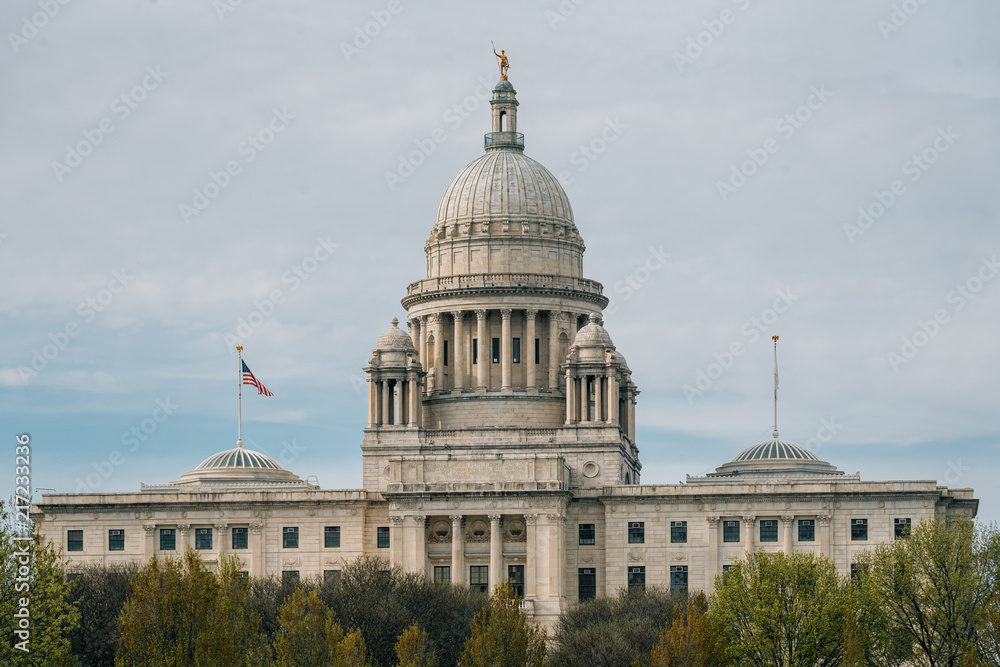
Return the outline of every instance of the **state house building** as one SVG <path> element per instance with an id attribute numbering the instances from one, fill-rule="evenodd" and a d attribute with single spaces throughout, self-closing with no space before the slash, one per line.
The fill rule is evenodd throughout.
<path id="1" fill-rule="evenodd" d="M 842 472 L 802 447 L 775 437 L 737 453 L 714 472 L 675 484 L 643 484 L 635 430 L 637 389 L 625 357 L 614 344 L 601 315 L 608 302 L 599 283 L 583 276 L 584 245 L 565 191 L 545 167 L 524 155 L 515 88 L 504 78 L 492 90 L 492 131 L 485 135 L 485 153 L 462 169 L 446 188 L 425 246 L 427 277 L 406 287 L 407 332 L 395 321 L 379 338 L 368 364 L 368 414 L 363 436 L 363 489 L 324 491 L 264 455 L 239 447 L 215 454 L 175 481 L 126 493 L 45 495 L 32 514 L 43 536 L 64 550 L 70 566 L 175 555 L 190 545 L 211 565 L 224 555 L 238 555 L 249 574 L 294 577 L 337 577 L 343 566 L 364 553 L 440 581 L 488 589 L 504 578 L 512 579 L 533 619 L 550 626 L 569 605 L 637 585 L 711 590 L 715 575 L 752 550 L 823 553 L 846 575 L 860 550 L 899 537 L 912 523 L 937 515 L 974 516 L 979 505 L 971 489 L 949 489 L 930 481 L 869 481 Z"/>

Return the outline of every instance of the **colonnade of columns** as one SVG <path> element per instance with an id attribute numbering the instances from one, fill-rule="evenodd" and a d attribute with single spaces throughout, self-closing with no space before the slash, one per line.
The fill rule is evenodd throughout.
<path id="1" fill-rule="evenodd" d="M 566 424 L 596 422 L 604 422 L 610 425 L 617 425 L 621 423 L 623 406 L 619 396 L 619 382 L 613 372 L 603 371 L 599 373 L 575 376 L 571 369 L 566 370 Z"/>
<path id="2" fill-rule="evenodd" d="M 384 377 L 373 376 L 369 382 L 369 415 L 368 422 L 370 427 L 391 425 L 415 427 L 420 425 L 421 400 L 420 380 L 416 373 L 409 373 L 404 376 Z"/>

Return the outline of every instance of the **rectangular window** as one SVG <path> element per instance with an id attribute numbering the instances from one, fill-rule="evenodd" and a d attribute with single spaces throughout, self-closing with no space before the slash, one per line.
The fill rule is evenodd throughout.
<path id="1" fill-rule="evenodd" d="M 909 536 L 911 529 L 911 518 L 894 518 L 894 535 L 895 539 L 905 538 Z"/>
<path id="2" fill-rule="evenodd" d="M 868 539 L 868 519 L 851 519 L 851 537 L 852 541 L 864 541 Z"/>
<path id="3" fill-rule="evenodd" d="M 500 338 L 492 338 L 492 357 L 493 363 L 500 363 Z"/>
<path id="4" fill-rule="evenodd" d="M 247 571 L 241 571 L 240 570 L 239 575 L 241 579 L 249 579 L 250 577 L 249 572 Z"/>
<path id="5" fill-rule="evenodd" d="M 340 541 L 340 526 L 326 526 L 324 529 L 324 544 L 325 548 L 338 548 L 341 546 Z"/>
<path id="6" fill-rule="evenodd" d="M 815 520 L 809 519 L 798 520 L 798 540 L 801 542 L 811 542 L 815 540 Z"/>
<path id="7" fill-rule="evenodd" d="M 737 543 L 740 542 L 740 521 L 723 521 L 723 542 L 733 542 Z"/>
<path id="8" fill-rule="evenodd" d="M 377 548 L 390 548 L 390 531 L 389 527 L 377 527 Z"/>
<path id="9" fill-rule="evenodd" d="M 299 544 L 299 532 L 298 527 L 283 527 L 283 548 L 298 548 Z"/>
<path id="10" fill-rule="evenodd" d="M 335 585 L 340 583 L 341 577 L 341 570 L 324 570 L 323 575 L 324 580 L 324 584 L 328 584 Z"/>
<path id="11" fill-rule="evenodd" d="M 643 566 L 628 567 L 628 577 L 627 584 L 629 589 L 637 588 L 644 589 L 645 587 L 645 567 Z"/>
<path id="12" fill-rule="evenodd" d="M 472 364 L 477 366 L 478 362 L 478 339 L 472 339 Z"/>
<path id="13" fill-rule="evenodd" d="M 282 571 L 282 584 L 297 584 L 300 578 L 299 575 L 299 571 Z"/>
<path id="14" fill-rule="evenodd" d="M 83 551 L 83 530 L 67 530 L 67 551 Z"/>
<path id="15" fill-rule="evenodd" d="M 516 364 L 516 363 L 520 363 L 521 350 L 520 349 L 520 338 L 513 338 L 513 357 L 512 362 Z"/>
<path id="16" fill-rule="evenodd" d="M 248 549 L 248 528 L 244 527 L 234 527 L 232 530 L 232 549 Z"/>
<path id="17" fill-rule="evenodd" d="M 727 565 L 723 565 L 723 572 L 728 572 L 730 571 L 732 566 L 728 564 Z"/>
<path id="18" fill-rule="evenodd" d="M 488 566 L 470 566 L 470 586 L 473 590 L 477 590 L 484 593 L 489 593 L 488 572 Z"/>
<path id="19" fill-rule="evenodd" d="M 596 570 L 593 568 L 579 568 L 578 573 L 579 602 L 583 602 L 592 599 L 596 597 Z"/>
<path id="20" fill-rule="evenodd" d="M 122 529 L 118 530 L 109 530 L 109 551 L 124 551 L 124 537 L 125 531 Z"/>
<path id="21" fill-rule="evenodd" d="M 160 550 L 176 550 L 176 529 L 160 529 L 160 544 L 159 546 Z"/>
<path id="22" fill-rule="evenodd" d="M 449 349 L 448 342 L 450 341 L 444 340 L 443 343 L 443 347 L 442 360 L 444 366 L 448 366 L 448 347 Z"/>
<path id="23" fill-rule="evenodd" d="M 524 598 L 524 575 L 525 565 L 508 565 L 508 579 L 512 585 L 514 592 L 517 597 Z"/>
<path id="24" fill-rule="evenodd" d="M 671 521 L 671 543 L 687 543 L 687 521 Z"/>
<path id="25" fill-rule="evenodd" d="M 535 365 L 540 364 L 540 339 L 536 338 L 534 342 L 534 361 Z"/>
<path id="26" fill-rule="evenodd" d="M 760 542 L 778 542 L 778 531 L 777 520 L 760 520 Z"/>
<path id="27" fill-rule="evenodd" d="M 450 566 L 434 566 L 433 579 L 435 583 L 444 584 L 451 584 L 450 570 Z"/>
<path id="28" fill-rule="evenodd" d="M 688 566 L 685 565 L 681 566 L 670 566 L 670 589 L 671 593 L 675 593 L 686 592 L 688 587 Z"/>
<path id="29" fill-rule="evenodd" d="M 205 549 L 211 550 L 212 546 L 212 528 L 195 528 L 195 548 L 200 550 Z"/>
<path id="30" fill-rule="evenodd" d="M 644 543 L 644 522 L 628 522 L 628 543 Z"/>
<path id="31" fill-rule="evenodd" d="M 579 545 L 595 545 L 596 541 L 595 536 L 595 524 L 579 524 Z"/>

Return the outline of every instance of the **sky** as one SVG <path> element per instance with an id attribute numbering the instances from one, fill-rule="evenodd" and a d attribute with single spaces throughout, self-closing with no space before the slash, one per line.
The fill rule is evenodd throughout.
<path id="1" fill-rule="evenodd" d="M 496 3 L 213 0 L 165 2 L 11 0 L 2 4 L 0 206 L 0 427 L 10 452 L 0 482 L 3 498 L 14 493 L 16 436 L 29 434 L 32 490 L 125 492 L 174 479 L 237 440 L 237 342 L 249 366 L 275 397 L 244 397 L 244 442 L 325 488 L 359 488 L 366 396 L 363 372 L 379 334 L 398 316 L 407 284 L 425 276 L 424 245 L 450 178 L 482 153 L 483 134 L 490 129 L 488 95 L 499 76 L 490 40 L 508 54 L 526 152 L 560 177 L 586 244 L 584 275 L 602 282 L 611 301 L 604 322 L 638 384 L 637 435 L 644 484 L 672 483 L 713 470 L 773 429 L 773 334 L 778 336 L 780 436 L 867 480 L 912 479 L 975 489 L 984 521 L 1000 519 L 1000 345 L 999 123 L 1000 5 L 990 0 L 850 0 L 822 3 L 741 0 L 618 2 L 543 0 Z"/>

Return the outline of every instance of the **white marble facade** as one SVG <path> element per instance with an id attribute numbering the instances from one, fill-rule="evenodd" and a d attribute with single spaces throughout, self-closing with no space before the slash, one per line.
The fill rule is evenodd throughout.
<path id="1" fill-rule="evenodd" d="M 88 562 L 140 561 L 195 546 L 209 564 L 230 553 L 240 557 L 248 574 L 334 578 L 344 564 L 363 554 L 380 555 L 403 568 L 455 583 L 488 587 L 509 576 L 517 580 L 533 618 L 551 626 L 565 608 L 590 595 L 612 594 L 629 585 L 711 588 L 714 576 L 750 550 L 824 553 L 846 574 L 859 550 L 892 539 L 910 523 L 941 514 L 975 516 L 978 504 L 971 489 L 948 489 L 930 481 L 867 482 L 838 470 L 801 447 L 775 438 L 745 450 L 711 474 L 678 484 L 642 484 L 635 426 L 637 389 L 630 368 L 603 325 L 603 286 L 582 276 L 584 247 L 566 194 L 550 171 L 523 154 L 523 136 L 516 131 L 517 99 L 511 83 L 502 79 L 492 93 L 492 131 L 486 135 L 486 153 L 463 169 L 447 188 L 427 243 L 427 278 L 408 285 L 404 300 L 408 332 L 396 322 L 380 337 L 367 367 L 369 389 L 361 490 L 323 490 L 303 480 L 264 455 L 238 448 L 215 455 L 173 483 L 143 486 L 138 492 L 109 494 L 46 494 L 33 510 L 41 533 L 64 550 L 72 568 Z"/>

